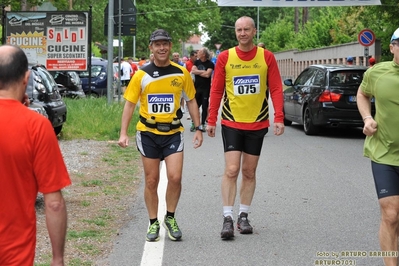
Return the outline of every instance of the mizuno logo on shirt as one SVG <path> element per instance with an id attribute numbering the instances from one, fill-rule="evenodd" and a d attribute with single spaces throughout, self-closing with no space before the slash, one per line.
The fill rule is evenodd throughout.
<path id="1" fill-rule="evenodd" d="M 259 84 L 259 77 L 257 76 L 243 76 L 239 77 L 234 77 L 234 85 L 238 85 L 253 84 Z"/>
<path id="2" fill-rule="evenodd" d="M 169 95 L 159 94 L 155 95 L 148 95 L 148 102 L 151 103 L 173 103 L 173 96 Z"/>

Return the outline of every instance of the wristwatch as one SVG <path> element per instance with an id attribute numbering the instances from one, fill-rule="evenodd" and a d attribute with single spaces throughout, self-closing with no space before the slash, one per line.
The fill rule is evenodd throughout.
<path id="1" fill-rule="evenodd" d="M 202 131 L 198 125 L 197 127 L 195 127 L 196 132 L 197 131 L 201 131 L 202 133 Z"/>

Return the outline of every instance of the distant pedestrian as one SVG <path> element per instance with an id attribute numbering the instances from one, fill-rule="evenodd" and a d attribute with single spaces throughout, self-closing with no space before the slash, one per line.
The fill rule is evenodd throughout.
<path id="1" fill-rule="evenodd" d="M 388 256 L 382 256 L 386 266 L 398 266 L 398 243 L 399 221 L 399 115 L 399 27 L 393 34 L 390 41 L 390 51 L 393 55 L 393 61 L 381 62 L 368 69 L 365 73 L 363 80 L 357 92 L 357 105 L 364 122 L 363 132 L 366 136 L 364 144 L 364 156 L 370 158 L 372 172 L 379 204 L 381 217 L 380 221 L 379 236 L 380 246 L 382 251 L 387 252 Z M 370 102 L 373 97 L 375 100 L 376 112 L 374 116 L 372 112 Z"/>
<path id="2" fill-rule="evenodd" d="M 128 85 L 131 77 L 131 75 L 133 72 L 131 65 L 126 61 L 122 58 L 121 59 L 121 78 L 122 92 L 123 94 L 125 90 L 127 85 Z"/>
<path id="3" fill-rule="evenodd" d="M 353 65 L 354 61 L 353 57 L 349 56 L 349 58 L 348 56 L 346 60 L 347 64 L 348 65 Z"/>
<path id="4" fill-rule="evenodd" d="M 187 70 L 191 73 L 192 68 L 194 63 L 197 59 L 197 51 L 194 51 L 194 50 L 190 52 L 190 54 L 189 58 L 186 62 L 186 66 Z"/>
<path id="5" fill-rule="evenodd" d="M 257 46 L 262 48 L 266 49 L 265 44 L 261 42 L 260 43 L 259 42 Z"/>
<path id="6" fill-rule="evenodd" d="M 376 62 L 374 57 L 370 57 L 369 60 L 369 66 L 372 67 L 374 66 Z"/>
<path id="7" fill-rule="evenodd" d="M 36 242 L 36 215 L 35 204 L 38 192 L 43 193 L 45 210 L 46 224 L 49 236 L 49 241 L 52 249 L 50 265 L 64 266 L 64 250 L 67 225 L 67 214 L 66 205 L 60 189 L 72 184 L 62 156 L 54 130 L 49 120 L 41 115 L 28 109 L 29 102 L 28 97 L 25 93 L 30 74 L 27 57 L 20 48 L 4 44 L 0 49 L 0 126 L 1 130 L 0 147 L 0 265 L 34 265 Z"/>
<path id="8" fill-rule="evenodd" d="M 128 59 L 128 63 L 129 63 L 132 69 L 132 73 L 130 74 L 130 78 L 132 78 L 135 73 L 138 69 L 138 67 L 134 62 L 132 57 L 129 57 Z"/>
<path id="9" fill-rule="evenodd" d="M 208 110 L 210 89 L 211 85 L 212 75 L 214 68 L 214 64 L 210 60 L 210 54 L 207 48 L 200 48 L 197 53 L 198 59 L 194 63 L 191 73 L 195 75 L 195 80 L 194 82 L 196 90 L 196 99 L 198 107 L 201 107 L 201 123 L 200 128 L 204 133 L 206 130 L 206 125 L 205 125 L 208 115 Z M 192 124 L 190 130 L 195 132 L 195 127 L 193 123 Z"/>
<path id="10" fill-rule="evenodd" d="M 195 88 L 189 73 L 185 68 L 171 61 L 169 57 L 172 46 L 171 38 L 165 30 L 159 29 L 151 33 L 149 48 L 154 55 L 154 62 L 140 69 L 134 76 L 128 87 L 124 96 L 126 100 L 122 116 L 120 136 L 118 145 L 124 148 L 129 145 L 129 138 L 127 133 L 135 108 L 139 104 L 139 121 L 137 125 L 136 141 L 137 147 L 140 152 L 144 169 L 145 182 L 144 197 L 150 221 L 150 225 L 146 237 L 147 241 L 159 241 L 160 224 L 158 220 L 158 185 L 160 177 L 160 162 L 165 159 L 168 183 L 166 191 L 166 200 L 167 212 L 164 218 L 164 225 L 171 240 L 179 240 L 183 237 L 175 217 L 175 213 L 181 192 L 182 184 L 183 156 L 184 142 L 183 133 L 184 129 L 180 120 L 182 116 L 180 108 L 180 100 L 183 95 L 185 99 L 191 116 L 197 128 L 200 123 L 198 107 L 195 98 Z M 197 130 L 193 138 L 194 148 L 201 147 L 203 139 L 202 132 Z"/>

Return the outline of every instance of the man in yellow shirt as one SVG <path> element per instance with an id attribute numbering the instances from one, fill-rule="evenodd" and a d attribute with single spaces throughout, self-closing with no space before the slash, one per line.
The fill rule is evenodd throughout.
<path id="1" fill-rule="evenodd" d="M 200 124 L 199 112 L 195 97 L 195 88 L 189 72 L 182 66 L 170 61 L 169 57 L 172 46 L 171 38 L 165 30 L 160 29 L 151 33 L 149 48 L 154 55 L 154 63 L 145 66 L 136 72 L 128 86 L 124 95 L 126 101 L 122 117 L 120 137 L 118 144 L 122 147 L 126 147 L 130 144 L 127 132 L 136 105 L 140 100 L 140 119 L 137 125 L 136 141 L 137 147 L 140 152 L 144 168 L 145 180 L 145 187 L 144 196 L 150 221 L 150 226 L 146 236 L 147 241 L 158 241 L 160 225 L 157 217 L 158 211 L 158 195 L 157 191 L 160 175 L 160 161 L 165 160 L 168 182 L 166 193 L 166 200 L 167 212 L 164 219 L 164 225 L 171 240 L 180 240 L 182 235 L 175 218 L 175 212 L 181 192 L 181 185 L 183 162 L 183 152 L 184 142 L 183 133 L 184 129 L 180 121 L 182 114 L 180 107 L 180 100 L 182 96 L 186 102 L 190 114 L 197 128 L 196 132 L 193 138 L 194 148 L 200 147 L 203 140 L 202 132 L 198 128 Z"/>

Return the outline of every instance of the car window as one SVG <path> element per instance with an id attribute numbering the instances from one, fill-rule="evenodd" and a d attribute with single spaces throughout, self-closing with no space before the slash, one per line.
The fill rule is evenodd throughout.
<path id="1" fill-rule="evenodd" d="M 42 81 L 43 83 L 49 91 L 49 92 L 53 92 L 53 91 L 57 86 L 57 85 L 54 80 L 53 76 L 47 71 L 40 67 L 38 67 L 38 71 L 42 78 Z"/>
<path id="2" fill-rule="evenodd" d="M 296 86 L 298 85 L 302 86 L 305 85 L 309 85 L 310 82 L 314 72 L 314 69 L 310 68 L 306 69 L 305 69 L 295 81 L 294 85 Z"/>
<path id="3" fill-rule="evenodd" d="M 330 85 L 333 86 L 358 86 L 361 84 L 363 77 L 364 71 L 362 70 L 339 70 L 341 71 L 337 71 L 331 72 L 330 77 Z"/>
<path id="4" fill-rule="evenodd" d="M 96 77 L 101 73 L 102 67 L 101 65 L 92 65 L 91 70 L 91 77 Z M 80 78 L 88 78 L 89 76 L 89 71 L 82 71 L 78 72 Z"/>
<path id="5" fill-rule="evenodd" d="M 325 85 L 325 72 L 324 72 L 320 70 L 316 70 L 314 76 L 313 85 L 316 86 L 321 86 Z"/>

